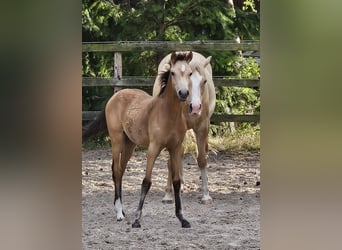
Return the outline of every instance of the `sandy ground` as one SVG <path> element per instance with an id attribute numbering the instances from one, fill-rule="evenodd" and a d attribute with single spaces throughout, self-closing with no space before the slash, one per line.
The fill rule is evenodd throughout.
<path id="1" fill-rule="evenodd" d="M 95 151 L 83 151 L 82 158 L 82 203 L 83 249 L 248 249 L 260 249 L 260 175 L 259 152 L 218 153 L 217 155 L 210 153 L 209 158 L 210 167 L 208 173 L 210 193 L 214 202 L 209 205 L 201 205 L 200 200 L 201 196 L 200 187 L 199 170 L 192 156 L 188 153 L 185 158 L 184 171 L 184 183 L 182 197 L 183 215 L 192 224 L 190 229 L 181 228 L 181 224 L 176 217 L 174 204 L 165 204 L 161 202 L 164 192 L 167 176 L 167 169 L 166 165 L 167 153 L 163 151 L 158 158 L 153 170 L 152 186 L 146 198 L 141 223 L 142 227 L 134 230 L 131 226 L 133 216 L 139 202 L 141 183 L 144 177 L 146 163 L 145 152 L 136 151 L 129 162 L 123 180 L 123 204 L 126 217 L 123 221 L 117 221 L 113 204 L 113 185 L 111 177 L 111 150 L 97 150 Z"/>

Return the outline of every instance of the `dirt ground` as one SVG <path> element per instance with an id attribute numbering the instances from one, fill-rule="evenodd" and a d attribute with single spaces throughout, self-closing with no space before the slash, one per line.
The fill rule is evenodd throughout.
<path id="1" fill-rule="evenodd" d="M 113 204 L 114 195 L 111 174 L 111 150 L 97 150 L 95 151 L 83 151 L 82 156 L 82 218 L 83 234 L 82 239 L 83 249 L 245 249 L 260 249 L 260 173 L 259 152 L 214 153 L 210 153 L 208 161 L 210 165 L 208 172 L 209 188 L 214 203 L 204 206 L 200 202 L 200 172 L 193 157 L 189 154 L 185 155 L 184 172 L 184 183 L 182 197 L 183 215 L 191 224 L 191 229 L 181 228 L 180 221 L 176 218 L 174 204 L 162 204 L 162 200 L 167 177 L 166 152 L 162 152 L 156 161 L 153 171 L 152 185 L 145 201 L 141 223 L 142 228 L 131 228 L 132 219 L 139 202 L 141 183 L 144 177 L 146 162 L 145 153 L 141 151 L 136 151 L 129 162 L 123 180 L 123 206 L 127 217 L 122 221 L 117 221 Z"/>

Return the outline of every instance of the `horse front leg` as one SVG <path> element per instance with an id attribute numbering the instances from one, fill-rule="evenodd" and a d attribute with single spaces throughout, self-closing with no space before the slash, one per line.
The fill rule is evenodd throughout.
<path id="1" fill-rule="evenodd" d="M 190 228 L 191 226 L 189 222 L 183 217 L 181 201 L 180 194 L 181 184 L 180 173 L 181 163 L 182 165 L 183 148 L 184 147 L 180 146 L 174 152 L 170 152 L 171 158 L 171 162 L 172 176 L 174 192 L 175 202 L 175 213 L 177 217 L 180 221 L 183 228 Z"/>
<path id="2" fill-rule="evenodd" d="M 208 181 L 208 164 L 207 160 L 208 150 L 208 129 L 204 129 L 203 131 L 195 131 L 198 151 L 197 160 L 197 161 L 201 174 L 201 179 L 202 183 L 201 186 L 202 194 L 201 203 L 204 204 L 210 204 L 212 203 L 212 199 L 210 195 L 209 196 Z"/>
<path id="3" fill-rule="evenodd" d="M 150 188 L 152 183 L 151 179 L 152 175 L 152 171 L 154 164 L 155 161 L 161 150 L 161 148 L 152 144 L 150 144 L 148 149 L 147 156 L 147 161 L 146 174 L 141 186 L 141 193 L 138 207 L 135 213 L 134 221 L 132 225 L 133 228 L 141 228 L 140 221 L 142 214 L 142 210 L 144 203 L 145 198 Z"/>

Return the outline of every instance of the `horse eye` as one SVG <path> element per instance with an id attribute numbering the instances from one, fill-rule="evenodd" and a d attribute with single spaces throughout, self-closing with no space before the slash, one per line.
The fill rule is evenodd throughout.
<path id="1" fill-rule="evenodd" d="M 190 77 L 192 75 L 192 71 L 189 75 Z"/>
<path id="2" fill-rule="evenodd" d="M 204 83 L 205 85 L 207 82 L 207 80 L 205 80 Z"/>
<path id="3" fill-rule="evenodd" d="M 174 76 L 176 74 L 173 72 L 171 72 L 171 75 Z"/>

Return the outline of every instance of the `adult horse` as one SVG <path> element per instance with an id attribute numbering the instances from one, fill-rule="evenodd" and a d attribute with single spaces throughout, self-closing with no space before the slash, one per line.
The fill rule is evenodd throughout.
<path id="1" fill-rule="evenodd" d="M 207 161 L 208 147 L 208 137 L 210 118 L 214 111 L 216 99 L 214 83 L 212 77 L 212 69 L 210 64 L 211 56 L 206 58 L 198 52 L 193 52 L 193 58 L 190 64 L 192 70 L 190 90 L 189 91 L 189 96 L 187 99 L 187 105 L 183 105 L 183 113 L 186 119 L 187 129 L 193 129 L 196 138 L 197 146 L 197 161 L 201 174 L 202 186 L 201 184 L 202 196 L 201 200 L 203 204 L 207 204 L 212 203 L 212 199 L 209 194 L 207 172 L 208 165 Z M 172 177 L 169 173 L 167 184 L 166 191 L 163 201 L 167 203 L 172 202 Z M 158 95 L 160 88 L 158 83 L 160 80 L 160 75 L 158 74 L 153 87 L 153 95 Z M 158 68 L 158 72 L 161 72 L 163 65 L 171 60 L 171 54 L 170 54 L 163 58 Z"/>
<path id="2" fill-rule="evenodd" d="M 141 90 L 133 89 L 126 89 L 119 91 L 110 98 L 105 108 L 105 113 L 88 128 L 105 128 L 103 118 L 105 118 L 112 146 L 112 177 L 114 182 L 115 188 L 114 206 L 117 214 L 117 220 L 122 220 L 125 216 L 122 205 L 122 178 L 126 168 L 127 163 L 131 156 L 136 145 L 148 147 L 146 173 L 142 183 L 140 200 L 135 215 L 132 227 L 140 227 L 140 222 L 144 201 L 152 183 L 152 171 L 155 160 L 163 148 L 168 149 L 170 156 L 170 165 L 169 170 L 174 190 L 175 206 L 175 212 L 183 227 L 189 228 L 190 224 L 187 220 L 183 218 L 181 205 L 180 192 L 181 183 L 180 178 L 180 169 L 183 151 L 182 144 L 186 131 L 186 122 L 182 110 L 182 102 L 186 101 L 189 93 L 190 76 L 192 72 L 188 63 L 192 60 L 192 52 L 186 53 L 177 53 L 173 52 L 169 62 L 163 65 L 160 71 L 159 84 L 160 90 L 158 94 L 153 97 Z M 85 130 L 83 134 L 87 138 L 92 134 L 89 130 Z"/>

